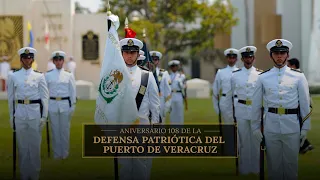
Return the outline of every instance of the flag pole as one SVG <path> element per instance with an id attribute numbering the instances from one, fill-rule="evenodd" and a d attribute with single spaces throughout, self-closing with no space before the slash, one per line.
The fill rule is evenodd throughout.
<path id="1" fill-rule="evenodd" d="M 147 67 L 149 70 L 150 71 L 151 71 L 150 64 L 150 60 L 148 54 L 148 52 L 144 52 L 146 53 L 146 57 L 147 63 L 146 61 Z M 143 38 L 143 41 L 146 45 L 146 30 L 147 29 L 143 28 L 143 36 L 142 34 Z"/>

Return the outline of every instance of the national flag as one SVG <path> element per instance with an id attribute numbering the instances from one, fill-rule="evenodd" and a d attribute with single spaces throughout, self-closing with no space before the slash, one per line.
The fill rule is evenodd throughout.
<path id="1" fill-rule="evenodd" d="M 155 67 L 151 67 L 155 65 L 152 62 L 151 56 L 150 54 L 146 43 L 144 39 L 143 41 L 143 46 L 142 51 L 144 51 L 145 55 L 143 55 L 147 58 L 145 58 L 145 62 L 144 65 L 145 63 L 147 67 L 152 70 L 154 77 L 158 87 L 159 93 L 160 91 L 159 82 L 158 77 L 156 73 Z"/>
<path id="2" fill-rule="evenodd" d="M 31 24 L 28 20 L 27 24 L 28 36 L 28 47 L 33 47 L 34 46 L 33 42 L 34 44 L 34 38 Z"/>
<path id="3" fill-rule="evenodd" d="M 144 51 L 146 57 L 145 61 L 147 62 L 151 62 L 152 61 L 148 48 L 146 43 L 144 39 L 143 41 L 143 46 L 142 51 Z"/>
<path id="4" fill-rule="evenodd" d="M 32 25 L 31 25 L 30 21 L 27 22 L 28 38 L 28 47 L 34 47 L 34 38 L 32 29 Z M 37 64 L 36 60 L 34 60 L 32 64 L 32 69 L 37 70 L 38 65 Z"/>
<path id="5" fill-rule="evenodd" d="M 132 90 L 132 82 L 129 75 L 126 65 L 122 56 L 117 30 L 119 27 L 119 20 L 118 16 L 114 15 L 110 15 L 107 19 L 112 21 L 111 26 L 107 34 L 106 46 L 105 47 L 104 57 L 100 74 L 100 81 L 98 93 L 98 96 L 96 100 L 95 121 L 97 124 L 116 123 L 134 123 L 138 116 L 138 111 L 136 105 L 135 98 L 134 94 Z"/>
<path id="6" fill-rule="evenodd" d="M 49 25 L 47 21 L 45 21 L 45 37 L 44 35 L 45 39 L 45 47 L 49 52 L 50 46 L 50 40 L 49 29 Z"/>

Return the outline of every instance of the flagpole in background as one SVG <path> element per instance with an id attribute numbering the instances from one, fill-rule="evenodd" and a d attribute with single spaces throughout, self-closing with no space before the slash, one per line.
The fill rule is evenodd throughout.
<path id="1" fill-rule="evenodd" d="M 45 24 L 45 37 L 44 35 L 45 39 L 45 48 L 48 52 L 50 49 L 50 42 L 49 29 L 49 25 L 46 19 Z"/>
<path id="2" fill-rule="evenodd" d="M 148 68 L 150 72 L 152 72 L 156 82 L 158 89 L 159 93 L 160 91 L 159 82 L 156 72 L 156 70 L 152 62 L 152 60 L 146 43 L 146 30 L 147 29 L 143 28 L 143 46 L 142 50 L 144 51 L 146 59 L 145 58 L 147 68 Z"/>

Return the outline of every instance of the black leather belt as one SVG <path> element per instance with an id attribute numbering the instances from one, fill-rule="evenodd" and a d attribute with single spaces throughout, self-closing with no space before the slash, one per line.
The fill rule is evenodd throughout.
<path id="1" fill-rule="evenodd" d="M 40 106 L 40 115 L 42 118 L 43 112 L 43 106 L 41 100 L 42 99 L 32 100 L 24 99 L 26 100 L 16 100 L 16 103 L 21 104 L 39 104 Z"/>
<path id="2" fill-rule="evenodd" d="M 296 108 L 297 109 L 292 109 L 278 108 L 268 108 L 268 112 L 269 112 L 277 114 L 298 114 L 298 109 Z"/>
<path id="3" fill-rule="evenodd" d="M 71 102 L 70 97 L 50 97 L 51 100 L 56 100 L 57 101 L 64 100 L 68 100 L 69 104 L 69 107 L 71 107 Z"/>
<path id="4" fill-rule="evenodd" d="M 71 98 L 69 97 L 50 97 L 51 100 L 58 100 L 56 101 L 63 100 L 68 100 Z"/>
<path id="5" fill-rule="evenodd" d="M 253 104 L 252 103 L 252 101 L 250 100 L 240 100 L 239 98 L 238 102 L 242 104 L 249 105 Z"/>
<path id="6" fill-rule="evenodd" d="M 180 90 L 172 90 L 172 92 L 179 93 L 183 92 Z"/>
<path id="7" fill-rule="evenodd" d="M 221 96 L 226 96 L 226 94 L 221 94 Z M 237 95 L 234 95 L 234 98 L 237 98 Z"/>
<path id="8" fill-rule="evenodd" d="M 27 100 L 17 100 L 17 103 L 22 104 L 34 104 L 41 103 L 41 100 L 40 99 L 36 100 L 29 100 L 25 99 Z"/>

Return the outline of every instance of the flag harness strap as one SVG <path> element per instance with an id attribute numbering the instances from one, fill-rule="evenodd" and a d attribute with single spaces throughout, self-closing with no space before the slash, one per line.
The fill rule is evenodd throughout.
<path id="1" fill-rule="evenodd" d="M 159 85 L 161 80 L 162 80 L 163 73 L 162 70 L 163 72 L 162 68 L 159 73 L 159 77 L 161 78 L 158 78 L 159 81 Z"/>
<path id="2" fill-rule="evenodd" d="M 144 70 L 142 70 L 141 73 L 141 82 L 140 87 L 135 100 L 136 100 L 136 103 L 138 111 L 139 111 L 141 104 L 147 88 L 149 76 L 149 72 Z"/>

